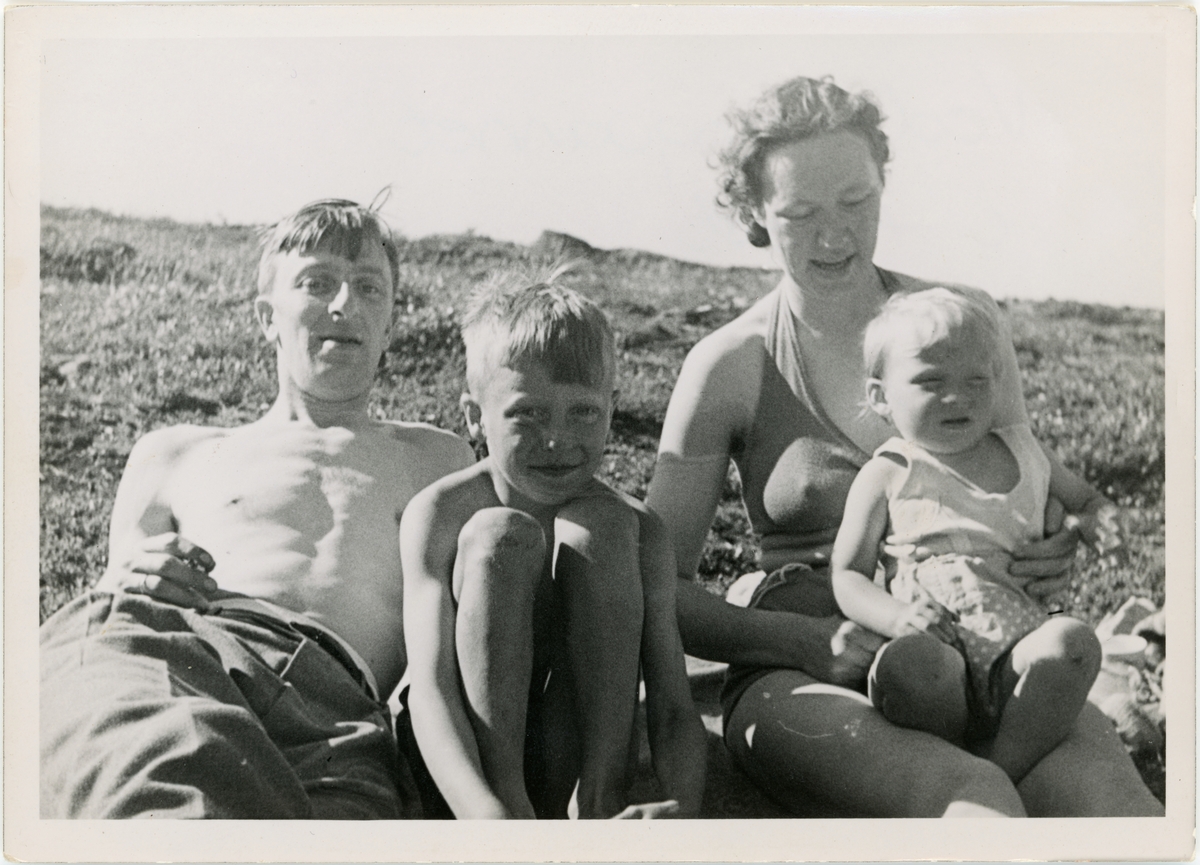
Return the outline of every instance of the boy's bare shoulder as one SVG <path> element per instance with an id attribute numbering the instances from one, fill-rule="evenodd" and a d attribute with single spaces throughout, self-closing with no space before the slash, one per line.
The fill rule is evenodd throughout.
<path id="1" fill-rule="evenodd" d="M 499 505 L 488 469 L 487 459 L 459 469 L 436 479 L 414 496 L 408 510 L 423 512 L 444 527 L 450 523 L 463 523 L 479 510 Z"/>

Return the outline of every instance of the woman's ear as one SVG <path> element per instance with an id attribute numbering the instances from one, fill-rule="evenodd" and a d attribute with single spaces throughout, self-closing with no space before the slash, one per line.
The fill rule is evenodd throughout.
<path id="1" fill-rule="evenodd" d="M 486 434 L 483 426 L 481 405 L 469 392 L 464 392 L 460 398 L 460 405 L 463 411 L 468 431 L 468 435 L 471 441 L 479 443 L 486 442 Z"/>
<path id="2" fill-rule="evenodd" d="M 891 410 L 887 403 L 884 388 L 881 380 L 877 378 L 868 378 L 866 383 L 867 401 L 869 408 L 882 418 L 890 422 L 891 416 Z"/>
<path id="3" fill-rule="evenodd" d="M 254 300 L 254 313 L 261 330 L 268 341 L 274 343 L 278 334 L 274 321 L 274 314 L 273 303 L 269 297 L 261 295 Z"/>

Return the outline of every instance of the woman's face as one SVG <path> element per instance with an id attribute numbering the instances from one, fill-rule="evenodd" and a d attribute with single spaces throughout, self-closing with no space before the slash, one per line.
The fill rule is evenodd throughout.
<path id="1" fill-rule="evenodd" d="M 864 138 L 845 130 L 773 146 L 764 156 L 761 181 L 762 202 L 756 214 L 781 257 L 786 272 L 796 284 L 809 290 L 859 285 L 873 277 L 873 257 L 877 236 L 883 181 Z"/>

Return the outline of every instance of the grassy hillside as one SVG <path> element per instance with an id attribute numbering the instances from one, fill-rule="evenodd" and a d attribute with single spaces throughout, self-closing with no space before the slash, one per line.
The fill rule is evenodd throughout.
<path id="1" fill-rule="evenodd" d="M 97 579 L 105 564 L 107 522 L 118 479 L 133 441 L 153 428 L 176 423 L 231 425 L 255 419 L 275 396 L 273 357 L 251 321 L 255 233 L 250 227 L 187 225 L 44 207 L 41 234 L 41 616 L 45 617 Z M 456 401 L 461 390 L 462 358 L 454 316 L 466 291 L 490 269 L 510 263 L 567 254 L 584 262 L 566 281 L 598 301 L 612 316 L 621 341 L 620 402 L 603 471 L 610 483 L 634 495 L 644 495 L 664 412 L 676 374 L 689 346 L 770 289 L 778 275 L 753 269 L 710 268 L 635 251 L 599 251 L 566 236 L 547 233 L 531 248 L 471 235 L 431 237 L 402 241 L 398 329 L 381 369 L 372 409 L 381 417 L 426 421 L 463 433 Z M 1059 302 L 1004 304 L 1012 323 L 1035 431 L 1073 468 L 1127 509 L 1131 539 L 1125 558 L 1105 562 L 1082 550 L 1067 604 L 1072 613 L 1093 621 L 1135 593 L 1163 602 L 1164 365 L 1162 312 Z M 738 480 L 733 473 L 702 563 L 702 576 L 713 591 L 721 591 L 734 575 L 753 568 L 756 548 L 738 504 Z"/>

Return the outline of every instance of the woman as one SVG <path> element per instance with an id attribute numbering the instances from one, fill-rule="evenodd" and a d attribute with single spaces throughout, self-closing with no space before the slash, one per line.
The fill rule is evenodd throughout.
<path id="1" fill-rule="evenodd" d="M 737 319 L 697 343 L 684 363 L 668 409 L 649 501 L 673 532 L 680 572 L 679 617 L 687 652 L 731 664 L 724 700 L 726 743 L 744 772 L 780 803 L 796 812 L 875 816 L 1061 816 L 1162 815 L 1162 808 L 1143 784 L 1107 719 L 1089 705 L 1069 738 L 1015 786 L 997 766 L 930 735 L 889 725 L 858 691 L 881 638 L 841 618 L 830 589 L 827 556 L 839 525 L 848 488 L 858 469 L 892 433 L 876 414 L 863 412 L 862 332 L 890 294 L 931 285 L 879 269 L 873 263 L 888 147 L 878 108 L 864 95 L 851 95 L 828 80 L 797 78 L 769 91 L 750 109 L 732 116 L 736 139 L 722 155 L 722 204 L 733 211 L 755 246 L 775 246 L 785 272 L 777 288 Z M 748 518 L 762 540 L 762 566 L 768 573 L 744 609 L 722 601 L 692 581 L 732 458 L 739 470 Z M 1022 551 L 1011 571 L 1037 580 L 1034 591 L 1043 596 L 1064 588 L 1077 539 L 1060 531 Z M 1015 357 L 1009 350 L 1000 387 L 1004 422 L 1027 422 Z M 1062 523 L 1059 513 L 1047 515 L 1048 526 Z"/>

